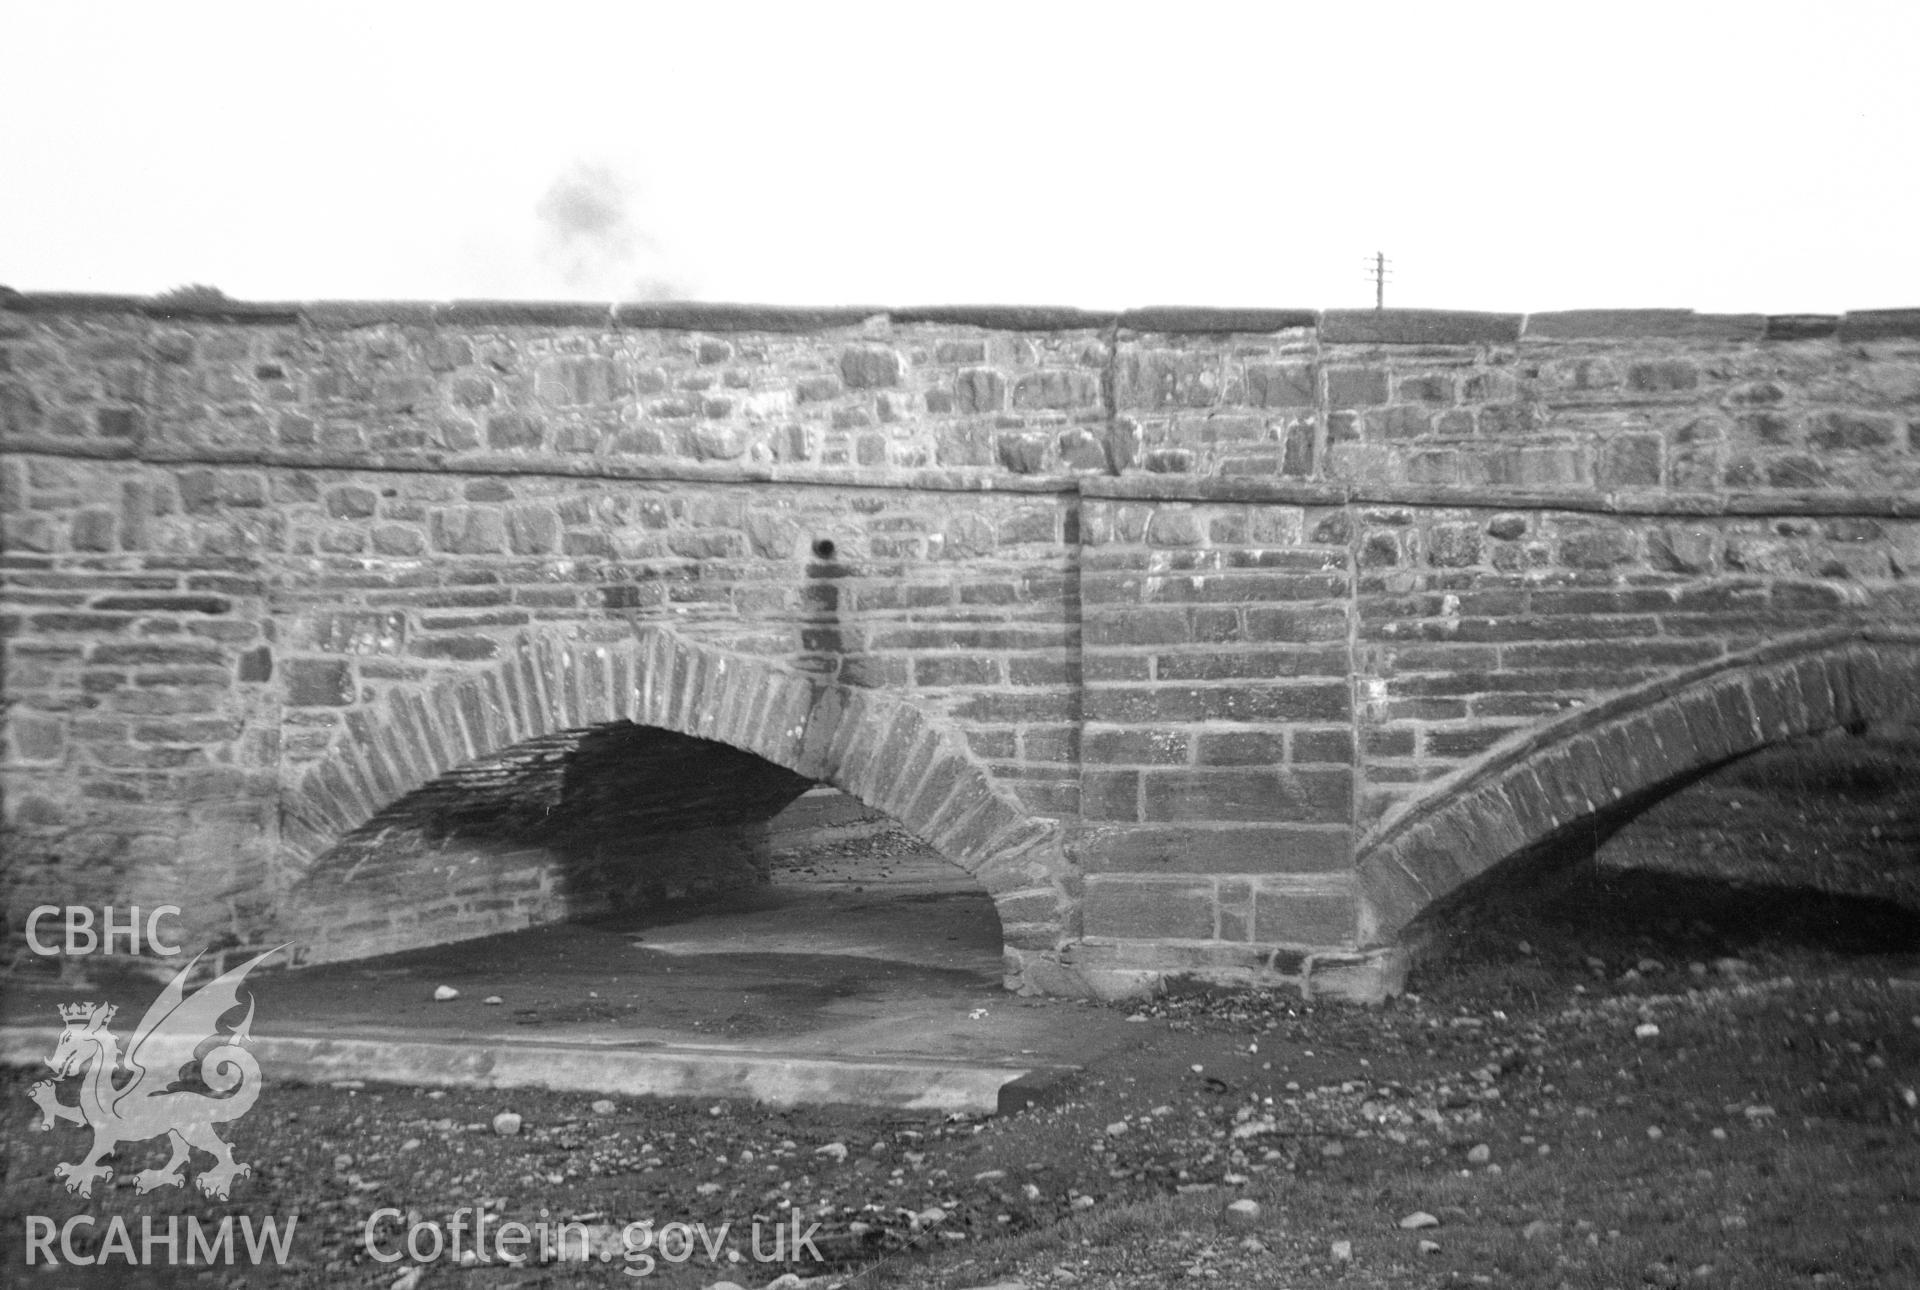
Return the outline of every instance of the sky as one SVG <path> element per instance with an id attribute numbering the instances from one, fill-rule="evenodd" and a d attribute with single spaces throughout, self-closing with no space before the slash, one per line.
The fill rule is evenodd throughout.
<path id="1" fill-rule="evenodd" d="M 20 290 L 152 293 L 196 283 L 245 299 L 688 299 L 799 304 L 1052 303 L 1102 309 L 1158 304 L 1335 308 L 1373 305 L 1373 255 L 1388 257 L 1387 305 L 1516 311 L 1637 306 L 1780 313 L 1919 306 L 1920 6 L 1914 0 L 1570 5 L 1473 3 L 1008 3 L 474 3 L 58 3 L 0 0 L 7 110 L 0 126 L 0 283 Z"/>

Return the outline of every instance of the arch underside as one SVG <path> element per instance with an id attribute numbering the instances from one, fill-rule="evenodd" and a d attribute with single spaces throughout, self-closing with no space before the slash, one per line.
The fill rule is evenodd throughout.
<path id="1" fill-rule="evenodd" d="M 536 737 L 459 766 L 389 805 L 312 863 L 284 902 L 308 929 L 303 961 L 314 962 L 417 947 L 549 922 L 662 909 L 672 902 L 760 884 L 770 876 L 770 819 L 811 786 L 811 781 L 728 745 L 625 721 Z"/>
<path id="2" fill-rule="evenodd" d="M 1568 716 L 1501 747 L 1462 777 L 1391 822 L 1361 853 L 1361 943 L 1387 944 L 1432 905 L 1508 858 L 1531 852 L 1575 823 L 1661 793 L 1661 789 L 1772 744 L 1838 728 L 1920 721 L 1920 633 L 1872 629 L 1822 633 L 1784 640 L 1643 686 Z"/>
<path id="3" fill-rule="evenodd" d="M 1062 942 L 1066 914 L 1057 876 L 1059 850 L 1053 825 L 1029 816 L 971 757 L 963 737 L 920 709 L 880 691 L 850 689 L 686 639 L 662 628 L 593 639 L 559 632 L 523 632 L 500 663 L 427 687 L 396 687 L 348 724 L 354 736 L 306 771 L 284 800 L 279 901 L 285 922 L 296 922 L 324 884 L 302 885 L 317 860 L 405 798 L 416 822 L 435 811 L 449 824 L 460 823 L 454 796 L 464 777 L 478 786 L 510 770 L 524 778 L 542 760 L 556 764 L 601 741 L 642 756 L 682 758 L 694 778 L 735 780 L 739 818 L 764 819 L 813 783 L 826 783 L 887 814 L 973 876 L 995 900 L 1007 950 L 1052 951 Z M 512 829 L 470 818 L 468 825 L 509 836 Z M 648 735 L 663 736 L 666 747 L 646 751 Z"/>

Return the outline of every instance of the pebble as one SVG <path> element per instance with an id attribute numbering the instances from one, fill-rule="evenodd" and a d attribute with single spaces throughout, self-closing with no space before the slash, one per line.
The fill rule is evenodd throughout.
<path id="1" fill-rule="evenodd" d="M 483 1004 L 490 1006 L 501 1006 L 504 1002 L 502 997 L 498 995 L 490 995 L 483 999 Z"/>
<path id="2" fill-rule="evenodd" d="M 1424 1256 L 1436 1255 L 1441 1252 L 1442 1247 L 1435 1241 L 1424 1239 L 1418 1242 L 1417 1248 L 1419 1253 Z"/>
<path id="3" fill-rule="evenodd" d="M 844 1161 L 848 1155 L 848 1148 L 843 1142 L 832 1142 L 817 1148 L 814 1155 L 827 1157 L 837 1162 Z"/>
<path id="4" fill-rule="evenodd" d="M 1661 1033 L 1658 1024 L 1647 1022 L 1636 1026 L 1633 1032 L 1636 1038 L 1644 1040 L 1656 1037 Z"/>
<path id="5" fill-rule="evenodd" d="M 522 1117 L 517 1113 L 509 1111 L 504 1111 L 496 1115 L 492 1121 L 492 1129 L 497 1135 L 509 1137 L 517 1135 L 521 1130 L 523 1123 Z"/>
<path id="6" fill-rule="evenodd" d="M 460 992 L 456 988 L 445 985 L 440 985 L 434 990 L 433 997 L 435 1001 L 449 1001 L 458 997 Z"/>
<path id="7" fill-rule="evenodd" d="M 1389 1138 L 1394 1131 L 1388 1126 L 1398 1123 L 1407 1125 L 1418 1133 L 1426 1133 L 1429 1127 L 1423 1122 L 1425 1115 L 1430 1113 L 1435 1120 L 1442 1121 L 1442 1131 L 1434 1135 L 1437 1141 L 1422 1139 L 1421 1147 L 1437 1148 L 1433 1154 L 1441 1155 L 1446 1146 L 1445 1139 L 1479 1118 L 1479 1111 L 1472 1111 L 1460 1116 L 1442 1116 L 1436 1111 L 1425 1109 L 1437 1102 L 1439 1095 L 1427 1087 L 1416 1087 L 1406 1090 L 1396 1090 L 1393 1096 L 1382 1095 L 1374 1084 L 1363 1082 L 1349 1086 L 1334 1084 L 1319 1084 L 1323 1076 L 1302 1075 L 1311 1091 L 1303 1097 L 1295 1096 L 1301 1092 L 1297 1081 L 1290 1085 L 1284 1083 L 1292 1072 L 1286 1070 L 1287 1062 L 1279 1062 L 1280 1075 L 1266 1091 L 1272 1091 L 1275 1095 L 1264 1109 L 1255 1101 L 1250 1108 L 1244 1101 L 1234 1119 L 1252 1122 L 1263 1117 L 1269 1120 L 1288 1113 L 1286 1107 L 1291 1106 L 1296 1114 L 1303 1116 L 1308 1132 L 1316 1132 L 1331 1127 L 1338 1129 L 1345 1121 L 1346 1116 L 1357 1109 L 1354 1105 L 1362 1095 L 1374 1094 L 1366 1105 L 1381 1123 L 1367 1126 L 1372 1133 Z M 1100 1122 L 1105 1130 L 1094 1129 L 1091 1119 L 1082 1118 L 1072 1125 L 1078 1132 L 1074 1136 L 1083 1142 L 1100 1133 L 1108 1145 L 1105 1160 L 1101 1161 L 1101 1167 L 1113 1162 L 1115 1153 L 1125 1155 L 1136 1147 L 1144 1145 L 1144 1139 L 1155 1138 L 1157 1143 L 1163 1136 L 1172 1140 L 1167 1149 L 1170 1153 L 1186 1150 L 1188 1137 L 1212 1146 L 1212 1140 L 1205 1136 L 1203 1129 L 1224 1137 L 1219 1119 L 1213 1119 L 1210 1129 L 1207 1121 L 1203 1120 L 1197 1129 L 1188 1123 L 1187 1112 L 1191 1110 L 1192 1092 L 1199 1091 L 1197 1087 L 1201 1081 L 1197 1078 L 1194 1085 L 1181 1090 L 1182 1095 L 1178 1100 L 1178 1115 L 1171 1107 L 1156 1107 L 1148 1114 L 1157 1117 L 1151 1119 L 1146 1115 L 1136 1115 L 1130 1120 L 1116 1118 L 1115 1123 Z M 1543 1218 L 1530 1222 L 1522 1220 L 1524 1227 L 1520 1229 L 1508 1229 L 1512 1234 L 1521 1235 L 1530 1242 L 1539 1242 L 1539 1248 L 1545 1248 L 1550 1258 L 1556 1241 L 1579 1241 L 1579 1237 L 1573 1234 L 1571 1224 L 1561 1226 Z M 1242 1238 L 1230 1237 L 1227 1223 L 1232 1220 L 1228 1217 L 1241 1208 L 1238 1204 L 1230 1208 L 1223 1204 L 1236 1194 L 1229 1190 L 1225 1196 L 1216 1193 L 1214 1203 L 1222 1206 L 1222 1210 L 1215 1210 L 1216 1215 L 1225 1211 L 1222 1221 L 1224 1241 L 1220 1243 L 1231 1248 L 1235 1244 L 1258 1239 L 1247 1234 L 1256 1226 L 1251 1221 L 1251 1217 L 1262 1213 L 1259 1202 L 1249 1201 L 1247 1210 L 1239 1211 L 1249 1213 L 1249 1225 L 1241 1228 Z M 1478 1171 L 1492 1165 L 1494 1159 L 1489 1142 L 1479 1142 L 1463 1134 L 1458 1140 L 1468 1141 L 1471 1151 L 1454 1146 L 1452 1150 L 1463 1151 L 1467 1162 L 1476 1167 L 1476 1176 L 1480 1176 Z M 1442 1221 L 1427 1213 L 1409 1214 L 1398 1222 L 1401 1228 L 1408 1231 L 1420 1230 L 1430 1226 L 1435 1228 L 1464 1215 L 1450 1210 L 1449 1218 Z M 1727 1108 L 1730 1113 L 1720 1118 L 1720 1123 L 1732 1128 L 1743 1122 L 1751 1123 L 1766 1113 L 1760 1107 L 1750 1111 L 1743 1101 Z M 1351 1265 L 1354 1256 L 1353 1241 L 1330 1241 L 1330 1246 L 1323 1246 L 1323 1258 L 1330 1251 L 1335 1265 Z M 1080 1177 L 1054 1175 L 1050 1179 L 1051 1195 L 1047 1198 L 1051 1203 L 1069 1199 L 1060 1195 L 1070 1183 L 1078 1182 L 1082 1186 L 1095 1185 Z M 1523 1175 L 1538 1170 L 1539 1166 L 1527 1167 L 1524 1162 L 1524 1155 L 1527 1150 L 1543 1151 L 1543 1144 L 1528 1140 L 1517 1146 L 1514 1138 L 1502 1138 L 1515 1146 L 1516 1158 L 1521 1162 L 1515 1166 Z M 1018 1169 L 1010 1180 L 1001 1185 L 1006 1191 L 1022 1193 L 1037 1201 L 1041 1198 L 1040 1188 L 1030 1185 L 1022 1186 L 1020 1175 L 1027 1169 Z M 1658 1028 L 1647 1022 L 1645 1027 L 1635 1030 L 1635 1023 L 1642 1021 L 1645 1014 L 1636 1016 L 1629 1003 L 1629 1010 L 1614 1013 L 1610 1019 L 1616 1025 L 1623 1020 L 1638 1035 L 1644 1035 L 1646 1028 L 1651 1028 L 1658 1035 Z M 1194 1166 L 1196 1177 L 1218 1178 L 1222 1176 L 1211 1171 L 1224 1165 L 1246 1168 L 1245 1160 L 1236 1152 L 1232 1161 L 1222 1160 L 1219 1165 Z M 1454 1078 L 1451 1087 L 1471 1087 L 1473 1096 L 1471 1100 L 1463 1099 L 1463 1106 L 1479 1106 L 1481 1089 L 1473 1088 L 1474 1079 L 1480 1077 L 1477 1071 L 1472 1079 Z M 549 1131 L 549 1113 L 542 1107 L 533 1112 L 544 1121 L 538 1129 L 522 1130 L 520 1136 L 530 1136 L 536 1139 L 543 1138 Z M 943 1185 L 939 1180 L 925 1182 L 926 1190 L 922 1191 L 919 1203 L 924 1207 L 932 1200 L 945 1198 L 935 1188 Z M 905 1206 L 910 1207 L 914 1202 L 911 1189 L 915 1180 L 900 1181 L 896 1179 L 894 1186 L 901 1188 L 897 1194 Z M 1279 1035 L 1262 1036 L 1259 1046 L 1272 1052 L 1287 1041 L 1285 1032 Z M 1092 1196 L 1081 1196 L 1070 1199 L 1075 1212 L 1089 1211 L 1098 1204 Z M 591 1103 L 595 1115 L 611 1115 L 617 1107 L 609 1098 Z M 846 1150 L 846 1144 L 833 1144 L 842 1147 L 842 1152 L 833 1152 L 831 1146 L 820 1150 L 820 1158 L 832 1153 L 836 1160 L 849 1160 L 852 1152 Z M 790 1143 L 788 1150 L 776 1152 L 774 1158 L 814 1152 L 815 1148 L 800 1146 L 798 1153 L 792 1151 Z M 1677 968 L 1681 974 L 1689 970 L 1684 957 L 1678 959 L 1665 970 L 1671 974 Z M 1265 1143 L 1250 1143 L 1245 1148 L 1245 1156 L 1261 1157 L 1261 1148 Z M 992 1170 L 977 1176 L 976 1181 L 982 1182 L 991 1181 L 998 1183 L 999 1179 L 989 1175 L 1001 1175 L 1006 1171 Z M 1124 1145 L 1117 1145 L 1117 1138 L 1131 1134 L 1134 1129 L 1140 1130 L 1141 1138 Z M 1892 1085 L 1896 1103 L 1901 1091 L 1898 1087 L 1898 1079 L 1889 1080 L 1882 1075 L 1882 1088 Z M 1277 1177 L 1283 1179 L 1285 1175 L 1277 1172 L 1268 1174 L 1266 1167 L 1254 1166 L 1259 1171 L 1256 1175 L 1270 1180 Z M 1210 1103 L 1203 1097 L 1200 1102 L 1207 1106 L 1217 1106 L 1223 1111 L 1234 1109 L 1231 1102 Z M 1315 1145 L 1324 1145 L 1331 1149 L 1329 1153 L 1340 1150 L 1340 1143 L 1321 1138 Z M 1666 1265 L 1684 1274 L 1692 1267 L 1676 1260 Z M 899 1160 L 885 1158 L 879 1171 L 883 1174 Z M 1574 1148 L 1575 1144 L 1570 1142 L 1554 1152 L 1556 1160 L 1566 1150 Z M 1172 1164 L 1193 1164 L 1192 1160 L 1168 1156 Z M 743 1195 L 758 1190 L 753 1182 L 745 1182 Z M 827 1170 L 825 1176 L 832 1178 L 841 1173 L 852 1174 L 850 1169 L 845 1171 Z M 469 1110 L 464 1118 L 483 1119 L 487 1117 Z M 1713 1122 L 1710 1118 L 1706 1124 L 1696 1124 L 1693 1132 L 1708 1128 Z M 587 1134 L 610 1131 L 607 1125 L 597 1129 L 589 1128 Z M 1323 1103 L 1330 1118 L 1320 1118 L 1319 1107 Z M 1633 1061 L 1631 1054 L 1621 1054 L 1615 1061 Z M 969 1175 L 963 1168 L 954 1170 L 959 1178 L 965 1178 Z M 1714 1138 L 1724 1139 L 1727 1130 L 1714 1131 Z M 760 1278 L 750 1278 L 754 1286 L 759 1286 L 768 1272 Z M 1279 1090 L 1288 1086 L 1292 1095 L 1282 1096 Z M 1643 1141 L 1657 1136 L 1657 1130 L 1648 1132 Z M 1692 1141 L 1691 1135 L 1683 1131 L 1681 1141 Z M 1232 1186 L 1232 1181 L 1245 1175 L 1229 1175 L 1228 1185 Z M 1693 1041 L 1677 1034 L 1676 1043 Z M 1712 1223 L 1718 1216 L 1709 1211 L 1707 1220 Z M 1437 1243 L 1419 1242 L 1423 1251 L 1432 1243 L 1438 1248 Z M 1591 1015 L 1597 1020 L 1604 1018 L 1604 1013 L 1596 1012 Z M 1167 1121 L 1157 1118 L 1163 1114 L 1176 1117 Z M 1293 1160 L 1290 1155 L 1280 1159 L 1283 1165 Z M 1614 1031 L 1614 1049 L 1618 1052 L 1617 1031 Z M 1276 1153 L 1270 1151 L 1265 1154 L 1268 1159 L 1276 1159 Z M 1648 970 L 1648 964 L 1638 964 L 1636 970 Z M 855 1148 L 864 1158 L 867 1154 L 866 1148 Z M 1196 1075 L 1205 1069 L 1195 1062 Z M 1125 1110 L 1145 1109 L 1144 1101 L 1139 1108 L 1128 1106 Z M 1246 1039 L 1240 1039 L 1237 1046 L 1246 1047 Z M 1277 1223 L 1280 1216 L 1278 1210 L 1274 1219 L 1267 1222 Z M 886 1158 L 890 1153 L 884 1149 L 878 1154 Z M 1462 1186 L 1471 1185 L 1463 1178 L 1458 1181 Z M 794 1198 L 797 1204 L 803 1199 L 796 1192 Z M 852 1235 L 853 1231 L 850 1225 L 842 1229 Z M 1489 1182 L 1498 1193 L 1501 1185 Z M 736 1157 L 744 1163 L 746 1156 L 742 1153 Z M 795 1171 L 806 1168 L 802 1160 Z M 1629 1262 L 1624 1269 L 1632 1277 Z M 563 1119 L 568 1113 L 560 1110 L 559 1114 Z M 496 1119 L 495 1133 L 501 1132 Z M 417 1139 L 409 1145 L 417 1149 Z M 1649 1052 L 1658 1045 L 1648 1044 Z M 1701 1257 L 1703 1252 L 1695 1251 L 1695 1257 Z M 973 1204 L 970 1200 L 967 1204 L 970 1212 Z M 1715 1103 L 1713 1110 L 1718 1112 L 1719 1106 Z M 1454 1161 L 1459 1161 L 1461 1156 L 1453 1156 Z M 1306 1142 L 1313 1143 L 1314 1139 L 1309 1137 Z M 1897 1012 L 1892 1019 L 1897 1023 Z M 796 1177 L 795 1186 L 801 1185 Z M 1463 1065 L 1473 1065 L 1472 1060 Z M 1914 1095 L 1908 1093 L 1910 1102 Z M 1400 1257 L 1405 1257 L 1403 1247 Z M 781 1169 L 792 1167 L 784 1164 Z M 1233 1068 L 1242 1071 L 1248 1068 Z M 577 1116 L 577 1109 L 571 1113 Z M 993 1213 L 990 1207 L 986 1213 Z M 764 1152 L 761 1163 L 765 1162 Z M 934 1163 L 942 1163 L 936 1158 Z M 1124 1189 L 1128 1184 L 1120 1184 Z M 1276 1107 L 1273 1103 L 1283 1104 Z M 1479 1060 L 1485 1060 L 1484 1054 Z M 1611 1069 L 1612 1062 L 1606 1068 Z M 1897 1076 L 1899 1072 L 1890 1072 Z M 718 1127 L 718 1121 L 712 1123 Z M 859 1136 L 868 1136 L 863 1132 Z"/>
<path id="8" fill-rule="evenodd" d="M 1261 1206 L 1255 1200 L 1243 1198 L 1226 1206 L 1225 1213 L 1230 1221 L 1243 1224 L 1257 1221 L 1261 1215 Z"/>

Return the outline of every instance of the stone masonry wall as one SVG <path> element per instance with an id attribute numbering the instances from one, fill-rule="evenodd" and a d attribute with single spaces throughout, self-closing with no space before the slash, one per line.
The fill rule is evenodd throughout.
<path id="1" fill-rule="evenodd" d="M 559 632 L 590 650 L 664 631 L 715 658 L 751 658 L 824 691 L 904 701 L 978 770 L 979 786 L 921 803 L 926 820 L 1017 816 L 1047 878 L 995 879 L 1026 981 L 1049 988 L 1170 971 L 1295 977 L 1369 938 L 1369 849 L 1511 748 L 1664 677 L 1796 635 L 1920 622 L 1920 312 L 1765 318 L 1634 311 L 1525 316 L 1411 311 L 762 310 L 722 306 L 248 304 L 0 295 L 0 523 L 4 524 L 6 902 L 182 903 L 207 938 L 256 939 L 326 850 L 419 781 L 371 753 L 339 822 L 296 818 L 292 785 L 401 720 L 466 730 L 447 749 L 499 754 L 466 717 L 406 716 L 439 687 L 488 685 L 535 634 Z"/>

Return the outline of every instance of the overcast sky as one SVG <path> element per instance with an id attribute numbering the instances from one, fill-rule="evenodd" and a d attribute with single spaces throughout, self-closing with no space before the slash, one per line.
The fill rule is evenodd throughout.
<path id="1" fill-rule="evenodd" d="M 995 3 L 575 4 L 117 3 L 0 0 L 6 112 L 0 128 L 0 282 L 18 289 L 147 293 L 199 282 L 242 298 L 687 298 L 785 303 L 1356 306 L 1371 305 L 1370 254 L 1390 257 L 1389 305 L 1515 310 L 1647 305 L 1774 313 L 1920 305 L 1920 4 L 1914 3 L 1409 4 Z"/>

